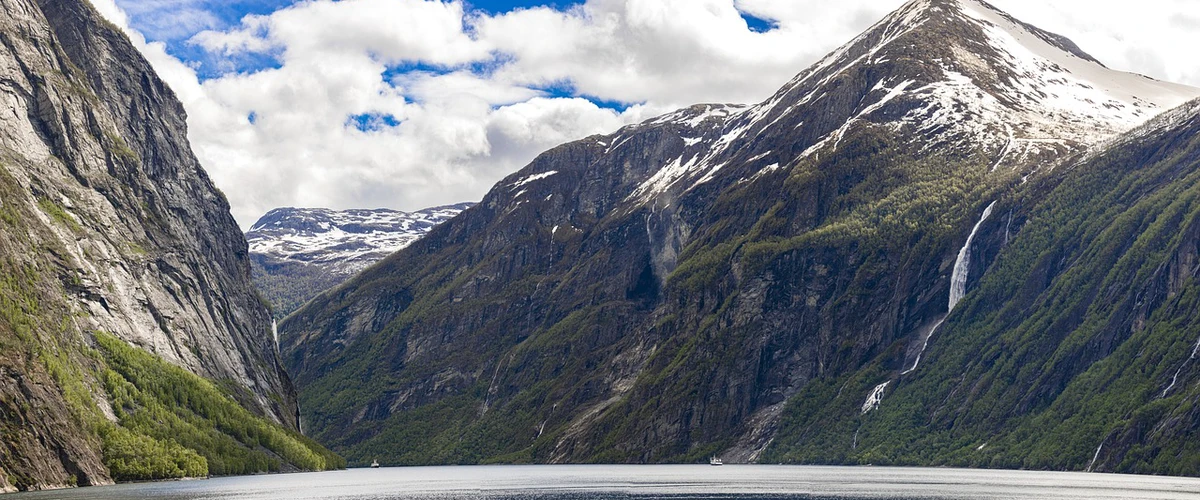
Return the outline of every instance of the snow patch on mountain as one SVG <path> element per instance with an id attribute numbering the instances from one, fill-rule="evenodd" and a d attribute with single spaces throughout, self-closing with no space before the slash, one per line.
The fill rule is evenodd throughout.
<path id="1" fill-rule="evenodd" d="M 549 171 L 532 175 L 531 175 L 511 185 L 510 189 L 515 190 L 531 183 L 540 180 L 545 179 L 558 173 L 557 171 Z"/>
<path id="2" fill-rule="evenodd" d="M 275 259 L 300 262 L 319 266 L 337 274 L 349 276 L 418 240 L 439 224 L 454 217 L 474 204 L 462 203 L 412 212 L 406 212 L 384 209 L 336 210 L 301 208 L 281 208 L 270 211 L 254 224 L 246 236 L 251 254 L 266 256 Z"/>
<path id="3" fill-rule="evenodd" d="M 629 194 L 625 200 L 639 206 L 671 190 L 685 192 L 713 179 L 720 169 L 754 162 L 739 159 L 748 137 L 757 137 L 782 123 L 791 128 L 805 127 L 804 116 L 846 81 L 842 77 L 863 66 L 880 66 L 911 57 L 909 51 L 915 42 L 947 47 L 948 56 L 904 77 L 885 78 L 875 82 L 845 122 L 815 142 L 796 158 L 783 158 L 785 169 L 805 158 L 836 153 L 844 137 L 855 125 L 874 125 L 913 130 L 922 151 L 944 150 L 981 151 L 993 156 L 991 170 L 1021 168 L 1027 176 L 1042 157 L 1061 157 L 1096 146 L 1200 95 L 1200 89 L 1109 69 L 1064 38 L 1023 23 L 979 0 L 914 0 L 803 72 L 766 102 L 752 106 L 712 105 L 692 106 L 629 128 L 656 126 L 672 128 L 686 147 L 680 156 L 664 163 Z M 623 129 L 612 138 L 613 151 L 628 140 Z M 898 109 L 903 116 L 888 113 Z"/>

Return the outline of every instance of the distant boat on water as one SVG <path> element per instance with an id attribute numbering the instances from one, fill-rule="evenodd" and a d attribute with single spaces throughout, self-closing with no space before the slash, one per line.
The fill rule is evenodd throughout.
<path id="1" fill-rule="evenodd" d="M 711 457 L 710 458 L 710 465 L 717 466 L 723 465 L 723 461 L 719 458 L 715 456 Z"/>
<path id="2" fill-rule="evenodd" d="M 371 468 L 379 468 L 380 466 L 380 465 L 377 460 L 373 460 L 371 464 L 370 465 Z"/>

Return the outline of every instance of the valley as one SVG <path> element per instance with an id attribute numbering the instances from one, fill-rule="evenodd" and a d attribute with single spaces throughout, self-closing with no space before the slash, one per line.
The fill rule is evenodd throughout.
<path id="1" fill-rule="evenodd" d="M 238 159 L 226 149 L 268 136 L 280 115 L 235 109 L 240 137 L 217 148 L 188 127 L 237 81 L 204 74 L 206 61 L 166 67 L 170 78 L 193 77 L 197 84 L 174 89 L 155 72 L 170 43 L 140 40 L 85 0 L 0 0 L 0 194 L 0 493 L 143 481 L 365 468 L 342 475 L 297 475 L 318 489 L 395 466 L 603 464 L 588 468 L 483 468 L 470 471 L 633 473 L 619 466 L 699 464 L 787 482 L 758 464 L 933 467 L 1200 476 L 1200 89 L 1110 68 L 1065 37 L 1026 24 L 983 0 L 911 0 L 786 82 L 759 103 L 700 103 L 662 114 L 647 103 L 608 102 L 561 82 L 516 83 L 520 58 L 489 46 L 442 67 L 372 54 L 369 81 L 388 85 L 337 116 L 335 137 L 354 148 L 428 131 L 475 155 L 496 157 L 483 199 L 419 210 L 278 208 L 239 228 L 244 203 L 220 190 L 197 154 Z M 368 201 L 387 190 L 474 181 L 475 158 L 448 155 L 399 183 L 376 171 L 346 189 Z M 246 15 L 254 30 L 201 34 L 186 42 L 251 54 L 257 36 L 283 36 L 272 16 Z M 460 2 L 415 2 L 423 8 L 455 10 L 470 42 L 481 44 L 506 17 L 468 9 Z M 345 204 L 346 192 L 280 177 L 271 189 Z M 360 491 L 379 496 L 432 469 L 382 470 Z M 268 79 L 298 60 L 294 52 L 262 42 L 273 61 L 237 77 Z M 520 155 L 513 134 L 524 148 L 546 135 L 569 138 L 516 170 L 503 162 Z M 457 99 L 451 111 L 422 99 L 422 79 L 453 78 L 441 91 Z M 374 160 L 404 163 L 438 141 L 423 137 Z M 626 125 L 582 133 L 569 121 L 590 111 Z M 472 96 L 486 78 L 514 78 L 497 103 Z M 482 132 L 461 120 L 429 121 L 426 113 L 465 111 L 488 117 Z M 279 9 L 283 17 L 345 7 L 348 2 L 310 2 Z M 108 491 L 161 491 L 189 499 L 205 488 L 140 486 Z M 283 479 L 229 480 L 246 495 Z M 992 473 L 929 471 L 920 473 L 970 482 Z M 289 98 L 305 91 L 300 81 L 275 93 Z M 307 162 L 293 171 L 338 176 Z M 226 180 L 246 165 L 216 165 Z M 750 34 L 755 16 L 734 9 Z"/>

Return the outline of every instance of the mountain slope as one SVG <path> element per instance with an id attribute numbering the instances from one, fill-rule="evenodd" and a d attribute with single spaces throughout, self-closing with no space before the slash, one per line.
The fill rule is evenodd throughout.
<path id="1" fill-rule="evenodd" d="M 896 359 L 883 359 L 861 371 L 815 385 L 788 408 L 785 426 L 766 460 L 941 464 L 1200 475 L 1200 446 L 1196 445 L 1200 375 L 1196 362 L 1200 325 L 1196 317 L 1200 254 L 1200 102 L 1194 102 L 1132 134 L 1057 177 L 1051 188 L 1014 198 L 998 208 L 1011 215 L 981 225 L 976 253 L 991 253 L 1003 247 L 974 292 L 938 332 L 920 369 L 900 375 Z M 880 382 L 890 382 L 876 409 L 863 413 L 858 395 Z M 836 386 L 847 388 L 841 397 L 830 391 Z"/>
<path id="2" fill-rule="evenodd" d="M 257 221 L 245 235 L 249 244 L 254 282 L 272 304 L 274 316 L 280 320 L 317 294 L 342 282 L 351 276 L 420 238 L 435 226 L 455 216 L 474 204 L 461 203 L 408 213 L 388 209 L 335 211 L 326 209 L 281 208 L 270 211 Z"/>
<path id="3" fill-rule="evenodd" d="M 280 365 L 270 331 L 270 315 L 251 285 L 246 248 L 225 201 L 188 149 L 183 108 L 126 38 L 84 2 L 76 0 L 1 0 L 0 71 L 0 183 L 0 409 L 0 490 L 109 483 L 113 480 L 300 467 L 311 468 L 319 461 L 297 462 L 288 449 L 324 450 L 298 435 L 295 389 Z M 177 393 L 154 391 L 136 375 L 177 369 Z M 136 346 L 135 356 L 148 356 L 141 371 L 121 373 L 122 346 Z M 251 442 L 249 435 L 221 425 L 270 430 L 273 441 Z M 216 412 L 232 412 L 236 414 L 213 429 Z M 213 397 L 202 407 L 186 398 L 201 394 Z M 167 429 L 168 413 L 189 420 Z M 206 437 L 189 442 L 186 433 L 195 431 Z"/>
<path id="4" fill-rule="evenodd" d="M 787 84 L 766 102 L 752 106 L 698 105 L 645 123 L 554 148 L 499 184 L 475 207 L 337 289 L 319 296 L 281 324 L 282 350 L 300 389 L 307 429 L 355 462 L 376 456 L 391 463 L 510 461 L 566 462 L 591 461 L 638 462 L 691 461 L 719 452 L 736 461 L 756 461 L 771 444 L 789 399 L 888 360 L 921 367 L 926 342 L 948 315 L 950 290 L 968 292 L 997 252 L 962 251 L 985 209 L 1056 183 L 1058 167 L 1073 164 L 1091 147 L 1191 98 L 1200 92 L 1106 69 L 1063 38 L 1023 25 L 977 0 L 922 0 L 909 3 Z"/>

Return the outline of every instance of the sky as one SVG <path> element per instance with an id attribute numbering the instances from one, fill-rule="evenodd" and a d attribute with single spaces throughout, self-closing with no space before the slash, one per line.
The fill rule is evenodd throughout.
<path id="1" fill-rule="evenodd" d="M 796 74 L 900 6 L 905 0 L 585 0 L 573 1 L 497 0 L 90 0 L 104 16 L 122 28 L 180 98 L 188 112 L 189 138 L 198 158 L 231 203 L 233 214 L 245 230 L 270 209 L 284 206 L 413 210 L 481 198 L 493 184 L 553 146 L 641 121 L 687 105 L 710 102 L 752 103 L 761 101 Z M 1192 54 L 1200 42 L 1200 13 L 1193 0 L 991 0 L 994 5 L 1027 22 L 1068 37 L 1111 67 L 1200 87 L 1200 59 Z"/>

